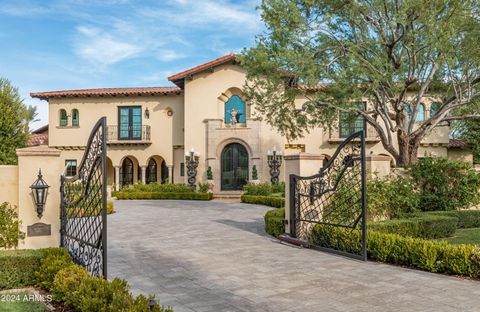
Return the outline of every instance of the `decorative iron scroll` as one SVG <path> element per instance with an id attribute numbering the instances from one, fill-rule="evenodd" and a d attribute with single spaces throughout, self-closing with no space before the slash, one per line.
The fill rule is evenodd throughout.
<path id="1" fill-rule="evenodd" d="M 366 188 L 365 165 L 365 146 L 364 131 L 359 131 L 346 138 L 338 148 L 332 157 L 320 171 L 319 173 L 308 177 L 303 177 L 295 175 L 290 175 L 290 215 L 291 237 L 300 241 L 303 245 L 363 260 L 367 258 L 366 241 Z"/>
<path id="2" fill-rule="evenodd" d="M 61 246 L 65 248 L 73 258 L 74 262 L 84 267 L 95 276 L 107 276 L 106 255 L 107 242 L 106 231 L 106 118 L 102 117 L 95 125 L 90 135 L 84 155 L 76 175 L 72 177 L 61 176 Z"/>

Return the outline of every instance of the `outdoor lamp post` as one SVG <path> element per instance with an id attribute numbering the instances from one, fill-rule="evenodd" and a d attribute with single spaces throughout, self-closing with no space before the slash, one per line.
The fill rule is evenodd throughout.
<path id="1" fill-rule="evenodd" d="M 40 168 L 39 171 L 37 179 L 30 187 L 32 190 L 32 194 L 37 213 L 37 215 L 40 219 L 42 217 L 48 193 L 48 189 L 50 186 L 43 180 Z"/>
<path id="2" fill-rule="evenodd" d="M 199 160 L 199 153 L 197 152 L 192 148 L 185 156 L 185 161 L 187 169 L 188 183 L 192 188 L 195 188 L 196 184 L 197 166 L 198 168 Z"/>
<path id="3" fill-rule="evenodd" d="M 279 169 L 282 163 L 282 155 L 281 151 L 277 151 L 275 146 L 274 146 L 272 151 L 269 150 L 267 154 L 267 162 L 270 168 L 271 183 L 274 184 L 278 184 L 279 180 L 279 176 L 280 172 Z"/>

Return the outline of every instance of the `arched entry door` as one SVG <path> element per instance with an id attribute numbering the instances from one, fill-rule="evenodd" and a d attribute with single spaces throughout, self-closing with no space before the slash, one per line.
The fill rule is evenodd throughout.
<path id="1" fill-rule="evenodd" d="M 129 185 L 133 184 L 133 163 L 131 159 L 127 157 L 123 161 L 121 169 L 121 184 L 122 186 Z"/>
<path id="2" fill-rule="evenodd" d="M 221 159 L 221 190 L 242 190 L 243 186 L 247 183 L 248 179 L 248 153 L 246 149 L 243 145 L 237 143 L 233 143 L 226 146 L 222 152 Z"/>

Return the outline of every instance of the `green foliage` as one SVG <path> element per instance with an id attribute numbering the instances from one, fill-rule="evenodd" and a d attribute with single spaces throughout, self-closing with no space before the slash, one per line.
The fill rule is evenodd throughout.
<path id="1" fill-rule="evenodd" d="M 16 149 L 19 148 L 25 147 L 29 135 L 28 128 L 28 123 L 26 122 L 27 110 L 19 94 L 18 89 L 11 85 L 10 81 L 0 78 L 0 132 L 0 165 L 12 165 L 17 163 Z"/>
<path id="2" fill-rule="evenodd" d="M 20 292 L 8 293 L 8 295 L 16 298 L 17 300 L 4 301 L 0 301 L 0 307 L 2 312 L 45 312 L 50 310 L 40 301 L 24 300 L 33 294 L 28 291 L 22 291 Z"/>
<path id="3" fill-rule="evenodd" d="M 35 277 L 36 285 L 41 288 L 48 290 L 52 288 L 55 276 L 58 272 L 64 268 L 71 266 L 73 263 L 71 257 L 65 249 L 61 248 L 48 248 L 46 249 L 42 249 L 42 258 L 40 262 L 40 265 L 35 273 Z"/>
<path id="4" fill-rule="evenodd" d="M 423 158 L 411 166 L 409 170 L 420 192 L 420 203 L 419 208 L 424 211 L 443 210 L 450 210 L 466 208 L 479 202 L 480 176 L 470 165 L 464 162 L 450 160 L 443 158 Z"/>
<path id="5" fill-rule="evenodd" d="M 25 234 L 19 230 L 19 226 L 21 222 L 18 220 L 18 216 L 17 211 L 6 202 L 0 204 L 0 248 L 11 248 L 17 246 L 19 240 L 24 239 Z"/>
<path id="6" fill-rule="evenodd" d="M 257 170 L 256 165 L 253 165 L 252 170 L 252 180 L 258 180 L 258 174 Z"/>
<path id="7" fill-rule="evenodd" d="M 455 244 L 472 244 L 480 246 L 480 226 L 479 228 L 475 228 L 457 229 L 454 236 L 445 239 L 448 243 Z"/>
<path id="8" fill-rule="evenodd" d="M 151 311 L 162 312 L 173 312 L 173 309 L 163 307 L 157 304 L 150 310 L 149 305 L 149 300 L 155 298 L 152 296 L 146 297 L 142 295 L 135 298 L 131 295 L 127 281 L 116 278 L 111 281 L 106 280 L 100 277 L 93 277 L 84 269 L 76 265 L 71 265 L 58 272 L 55 278 L 51 291 L 55 299 L 65 303 L 69 307 L 82 312 L 95 312 L 99 311 L 112 312 L 120 311 L 139 312 L 147 312 Z"/>
<path id="9" fill-rule="evenodd" d="M 157 183 L 143 184 L 139 184 L 135 184 L 126 186 L 127 187 L 122 188 L 121 192 L 151 192 L 174 193 L 192 193 L 192 188 L 185 184 L 171 184 L 167 183 L 163 184 Z"/>
<path id="10" fill-rule="evenodd" d="M 304 136 L 313 127 L 333 128 L 338 125 L 340 110 L 358 115 L 357 103 L 366 99 L 371 103 L 361 112 L 375 129 L 385 128 L 384 123 L 396 131 L 381 137 L 383 145 L 388 147 L 399 164 L 409 163 L 416 160 L 416 153 L 409 154 L 409 150 L 416 151 L 420 143 L 455 107 L 475 106 L 478 96 L 474 96 L 478 87 L 478 72 L 480 68 L 480 52 L 476 45 L 480 31 L 480 20 L 476 17 L 480 7 L 479 1 L 452 1 L 448 0 L 426 1 L 407 0 L 403 1 L 359 1 L 337 0 L 313 1 L 287 1 L 263 0 L 260 6 L 262 19 L 265 24 L 264 33 L 256 37 L 255 47 L 244 51 L 241 62 L 247 72 L 247 82 L 244 88 L 244 94 L 266 121 L 289 140 Z M 441 99 L 451 99 L 441 103 L 439 113 L 432 120 L 418 121 L 419 126 L 414 127 L 419 105 L 434 92 Z M 302 95 L 308 99 L 300 111 L 294 103 Z M 412 114 L 409 122 L 404 103 Z M 404 95 L 414 90 L 416 95 L 408 98 Z M 317 89 L 321 83 L 320 92 L 308 92 Z M 454 90 L 463 90 L 462 95 Z M 399 142 L 396 148 L 395 139 Z"/>
<path id="11" fill-rule="evenodd" d="M 425 214 L 422 216 L 405 219 L 391 220 L 369 223 L 368 227 L 370 230 L 400 235 L 427 239 L 431 239 L 449 237 L 453 236 L 457 228 L 458 218 L 455 217 L 432 215 Z"/>
<path id="12" fill-rule="evenodd" d="M 274 193 L 282 193 L 284 197 L 285 191 L 285 183 L 283 182 L 277 184 L 273 184 L 266 182 L 257 184 L 252 183 L 248 183 L 244 185 L 243 190 L 245 195 L 255 195 L 266 196 L 270 195 Z"/>
<path id="13" fill-rule="evenodd" d="M 21 288 L 34 285 L 35 281 L 35 272 L 40 265 L 42 254 L 41 250 L 10 250 L 6 251 L 0 251 L 0 289 Z"/>
<path id="14" fill-rule="evenodd" d="M 480 227 L 480 210 L 454 210 L 450 211 L 437 211 L 419 212 L 411 214 L 402 214 L 401 217 L 404 218 L 411 218 L 422 217 L 426 215 L 433 215 L 442 216 L 453 217 L 458 219 L 457 228 L 475 228 Z"/>
<path id="15" fill-rule="evenodd" d="M 473 120 L 467 120 L 463 122 L 462 128 L 460 133 L 459 138 L 463 140 L 471 147 L 473 154 L 473 160 L 476 164 L 480 163 L 480 122 L 477 118 Z"/>
<path id="16" fill-rule="evenodd" d="M 275 209 L 267 211 L 264 217 L 265 225 L 265 229 L 267 233 L 273 236 L 278 238 L 281 234 L 285 233 L 285 226 L 284 222 L 285 216 L 285 209 L 283 208 L 278 208 L 280 209 Z"/>
<path id="17" fill-rule="evenodd" d="M 107 201 L 107 205 L 106 210 L 107 210 L 107 214 L 111 214 L 115 212 L 114 208 L 114 204 L 113 201 Z"/>
<path id="18" fill-rule="evenodd" d="M 214 197 L 212 193 L 193 193 L 190 188 L 190 192 L 175 193 L 171 192 L 122 192 L 124 191 L 117 192 L 113 192 L 112 195 L 113 196 L 120 200 L 143 199 L 148 199 L 183 200 L 210 200 Z"/>
<path id="19" fill-rule="evenodd" d="M 403 213 L 410 213 L 415 211 L 418 209 L 419 201 L 419 195 L 411 178 L 398 176 L 390 176 L 385 178 L 376 178 L 367 181 L 367 215 L 369 219 L 380 218 L 386 218 L 388 219 L 397 217 Z"/>
<path id="20" fill-rule="evenodd" d="M 213 180 L 213 174 L 211 166 L 208 166 L 206 173 L 207 177 L 207 180 Z"/>
<path id="21" fill-rule="evenodd" d="M 210 184 L 208 182 L 204 183 L 200 182 L 198 184 L 198 192 L 202 193 L 206 193 L 208 192 L 210 188 Z"/>
<path id="22" fill-rule="evenodd" d="M 456 274 L 474 277 L 480 277 L 480 248 L 472 245 L 450 245 L 443 241 L 437 241 L 425 240 L 420 238 L 406 237 L 396 234 L 390 234 L 369 230 L 367 236 L 367 243 L 368 257 L 378 261 L 415 267 L 424 270 L 432 272 Z M 360 247 L 361 237 L 360 231 L 331 227 L 323 225 L 316 225 L 311 234 L 311 242 L 315 244 L 327 244 L 331 247 L 345 251 L 346 246 L 357 246 L 357 251 Z M 329 231 L 329 235 L 325 235 L 325 231 Z"/>
<path id="23" fill-rule="evenodd" d="M 246 203 L 263 205 L 273 207 L 280 208 L 285 206 L 285 199 L 281 197 L 253 195 L 248 195 L 245 194 L 241 195 L 241 202 Z"/>

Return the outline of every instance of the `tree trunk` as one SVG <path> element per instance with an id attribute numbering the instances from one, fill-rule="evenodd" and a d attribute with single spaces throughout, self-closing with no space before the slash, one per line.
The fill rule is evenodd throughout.
<path id="1" fill-rule="evenodd" d="M 410 139 L 408 135 L 403 131 L 397 131 L 398 146 L 399 154 L 396 160 L 396 165 L 399 166 L 408 165 L 413 163 L 417 161 L 418 157 L 419 140 L 414 140 Z"/>

